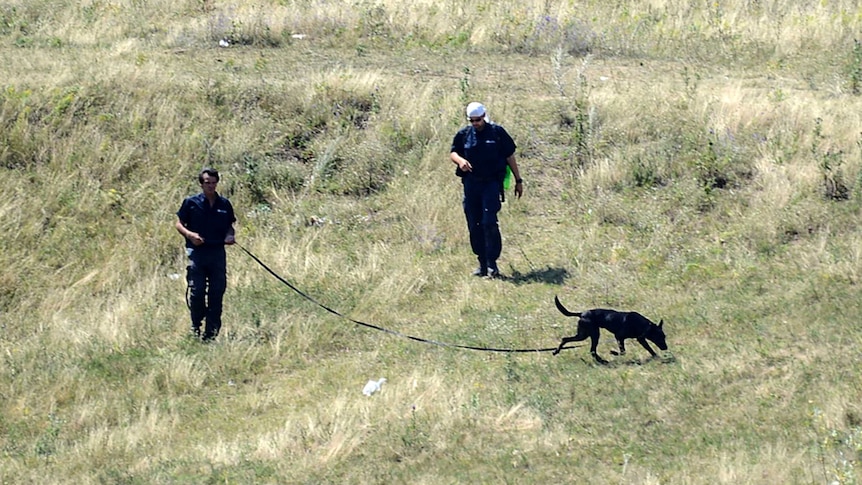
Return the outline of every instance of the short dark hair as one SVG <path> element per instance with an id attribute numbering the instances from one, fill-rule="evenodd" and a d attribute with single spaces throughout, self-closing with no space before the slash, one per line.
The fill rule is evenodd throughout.
<path id="1" fill-rule="evenodd" d="M 207 167 L 208 168 L 203 168 L 200 172 L 198 177 L 199 183 L 203 183 L 203 177 L 205 174 L 215 178 L 217 182 L 220 179 L 219 172 L 215 169 Z"/>

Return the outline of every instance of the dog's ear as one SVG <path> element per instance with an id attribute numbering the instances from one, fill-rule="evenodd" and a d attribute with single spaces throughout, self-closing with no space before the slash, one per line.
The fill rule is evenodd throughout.
<path id="1" fill-rule="evenodd" d="M 661 319 L 659 325 L 657 326 L 661 329 L 663 325 L 663 319 Z"/>

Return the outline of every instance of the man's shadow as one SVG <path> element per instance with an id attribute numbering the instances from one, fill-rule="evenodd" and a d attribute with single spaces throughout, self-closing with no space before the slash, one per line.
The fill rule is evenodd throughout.
<path id="1" fill-rule="evenodd" d="M 511 270 L 511 275 L 505 279 L 517 285 L 527 284 L 536 282 L 540 282 L 550 284 L 562 285 L 569 272 L 564 268 L 554 268 L 550 267 L 542 269 L 533 269 L 527 273 L 522 273 L 514 269 Z"/>

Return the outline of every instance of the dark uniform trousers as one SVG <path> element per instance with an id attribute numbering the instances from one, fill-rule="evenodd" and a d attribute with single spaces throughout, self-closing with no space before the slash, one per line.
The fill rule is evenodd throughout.
<path id="1" fill-rule="evenodd" d="M 187 248 L 189 263 L 187 270 L 187 279 L 189 286 L 189 302 L 192 328 L 197 331 L 205 320 L 205 325 L 203 337 L 207 339 L 216 337 L 221 327 L 221 317 L 224 295 L 226 288 L 226 252 L 224 246 L 218 246 Z"/>
<path id="2" fill-rule="evenodd" d="M 502 249 L 502 242 L 497 215 L 501 208 L 501 182 L 497 180 L 482 180 L 469 176 L 463 178 L 464 192 L 463 205 L 469 232 L 471 247 L 479 262 L 481 268 L 497 270 L 497 260 L 500 256 Z"/>

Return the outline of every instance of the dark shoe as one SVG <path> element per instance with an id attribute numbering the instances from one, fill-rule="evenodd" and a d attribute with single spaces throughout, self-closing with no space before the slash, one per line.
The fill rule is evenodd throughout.
<path id="1" fill-rule="evenodd" d="M 194 326 L 189 329 L 189 337 L 197 339 L 200 339 L 201 335 L 200 327 L 194 327 Z"/>
<path id="2" fill-rule="evenodd" d="M 491 268 L 487 270 L 486 278 L 491 279 L 495 279 L 502 278 L 502 276 L 497 268 Z"/>
<path id="3" fill-rule="evenodd" d="M 473 276 L 477 276 L 482 277 L 487 276 L 488 272 L 488 269 L 484 267 L 477 267 L 472 273 Z"/>

